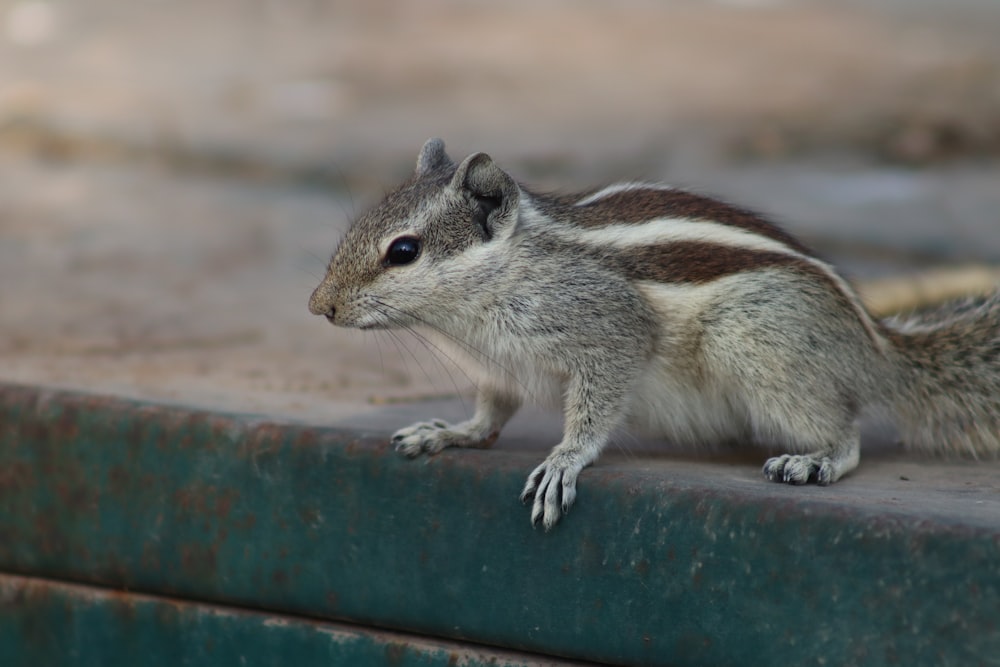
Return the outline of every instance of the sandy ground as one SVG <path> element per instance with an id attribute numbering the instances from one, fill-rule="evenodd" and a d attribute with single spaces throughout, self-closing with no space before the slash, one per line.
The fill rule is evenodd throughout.
<path id="1" fill-rule="evenodd" d="M 1000 11 L 988 2 L 945 14 L 887 5 L 877 12 L 837 3 L 569 3 L 462 3 L 442 2 L 238 2 L 0 2 L 0 379 L 349 424 L 386 406 L 464 393 L 465 378 L 419 341 L 333 329 L 306 311 L 306 300 L 348 219 L 407 171 L 426 136 L 444 135 L 457 156 L 483 148 L 524 178 L 551 188 L 640 176 L 671 180 L 767 210 L 861 275 L 882 275 L 957 261 L 1000 262 L 1000 45 L 995 43 Z"/>

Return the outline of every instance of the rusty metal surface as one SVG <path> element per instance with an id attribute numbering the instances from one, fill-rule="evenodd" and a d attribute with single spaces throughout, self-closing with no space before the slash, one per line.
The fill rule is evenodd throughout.
<path id="1" fill-rule="evenodd" d="M 344 624 L 185 601 L 19 576 L 0 575 L 0 652 L 7 667 L 32 666 L 90 665 L 104 667 L 175 667 L 179 665 L 239 665 L 243 667 L 262 665 L 295 665 L 299 667 L 383 665 L 387 667 L 555 667 L 581 664 Z"/>
<path id="2" fill-rule="evenodd" d="M 997 465 L 959 467 L 954 486 L 929 490 L 901 481 L 882 492 L 869 483 L 880 467 L 825 490 L 762 484 L 756 466 L 632 458 L 604 463 L 586 471 L 574 511 L 549 535 L 532 530 L 516 495 L 537 454 L 520 451 L 459 451 L 415 462 L 393 455 L 382 436 L 226 415 L 0 384 L 0 570 L 371 625 L 540 653 L 621 664 L 723 665 L 812 664 L 988 665 L 1000 656 L 1000 513 L 995 484 Z"/>

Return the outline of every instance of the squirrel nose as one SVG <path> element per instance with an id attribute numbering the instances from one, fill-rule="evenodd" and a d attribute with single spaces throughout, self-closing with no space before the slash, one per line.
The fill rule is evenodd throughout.
<path id="1" fill-rule="evenodd" d="M 331 322 L 333 322 L 335 315 L 335 309 L 333 306 L 329 306 L 325 308 L 316 308 L 310 307 L 311 312 L 316 315 L 321 315 Z"/>
<path id="2" fill-rule="evenodd" d="M 312 295 L 309 301 L 309 310 L 312 314 L 325 316 L 329 321 L 333 321 L 335 314 L 335 307 L 329 302 L 324 303 L 325 299 L 323 299 L 319 293 L 319 288 Z"/>

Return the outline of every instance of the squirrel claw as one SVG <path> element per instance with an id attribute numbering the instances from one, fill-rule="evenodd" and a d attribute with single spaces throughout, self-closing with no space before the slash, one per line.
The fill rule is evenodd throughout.
<path id="1" fill-rule="evenodd" d="M 567 513 L 575 501 L 576 491 L 576 481 L 582 466 L 557 456 L 548 458 L 530 474 L 520 497 L 523 504 L 532 501 L 531 522 L 534 527 L 541 525 L 546 532 L 552 529 L 562 516 Z"/>
<path id="2" fill-rule="evenodd" d="M 807 454 L 801 455 L 786 455 L 788 454 L 768 459 L 763 468 L 763 473 L 767 479 L 774 482 L 798 485 L 813 481 L 822 486 L 830 484 L 834 479 L 833 467 L 830 457 Z"/>

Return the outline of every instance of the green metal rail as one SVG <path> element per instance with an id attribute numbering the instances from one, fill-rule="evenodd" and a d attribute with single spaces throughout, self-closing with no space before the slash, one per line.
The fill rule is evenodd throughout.
<path id="1" fill-rule="evenodd" d="M 708 665 L 1000 665 L 1000 496 L 995 485 L 958 486 L 955 494 L 899 485 L 885 493 L 850 479 L 826 490 L 765 484 L 752 464 L 686 465 L 666 459 L 611 459 L 583 473 L 575 509 L 550 533 L 533 530 L 516 496 L 539 453 L 502 451 L 452 451 L 414 462 L 393 454 L 384 436 L 25 387 L 0 385 L 0 573 L 0 654 L 4 665 L 93 664 L 421 664 L 553 664 L 541 656 L 619 664 Z M 986 469 L 1000 477 L 1000 464 L 988 463 Z"/>
<path id="2" fill-rule="evenodd" d="M 43 666 L 71 663 L 104 667 L 175 667 L 179 665 L 393 665 L 397 667 L 447 665 L 506 667 L 546 667 L 565 663 L 504 651 L 332 622 L 103 589 L 27 577 L 0 575 L 0 599 L 5 607 L 0 626 L 0 646 L 5 647 L 3 663 Z"/>

